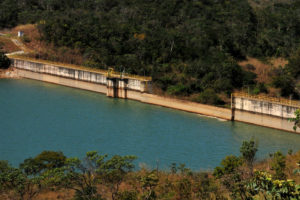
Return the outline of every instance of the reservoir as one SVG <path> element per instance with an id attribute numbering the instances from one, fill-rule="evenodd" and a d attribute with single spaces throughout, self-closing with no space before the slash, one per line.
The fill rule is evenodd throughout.
<path id="1" fill-rule="evenodd" d="M 138 166 L 145 165 L 151 167 L 158 167 L 166 170 L 171 163 L 185 163 L 187 167 L 196 170 L 214 169 L 227 154 L 239 155 L 239 148 L 243 141 L 253 138 L 258 142 L 258 159 L 267 158 L 269 154 L 279 150 L 285 153 L 291 148 L 294 152 L 300 150 L 300 135 L 237 122 L 226 121 L 152 105 L 145 104 L 135 101 L 109 98 L 102 94 L 24 79 L 18 80 L 1 79 L 0 84 L 0 160 L 6 160 L 15 165 L 19 164 L 25 159 L 36 155 L 44 150 L 62 151 L 67 156 L 83 157 L 85 152 L 95 150 L 102 154 L 136 155 L 138 158 L 136 162 Z"/>

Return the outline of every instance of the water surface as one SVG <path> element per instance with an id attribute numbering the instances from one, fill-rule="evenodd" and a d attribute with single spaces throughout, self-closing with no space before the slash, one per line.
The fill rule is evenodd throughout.
<path id="1" fill-rule="evenodd" d="M 36 155 L 44 150 L 62 151 L 68 156 L 74 156 L 83 157 L 86 151 L 96 150 L 101 153 L 127 155 L 134 155 L 138 156 L 137 164 L 144 163 L 152 167 L 158 164 L 160 168 L 166 169 L 173 162 L 184 163 L 189 167 L 196 170 L 205 169 L 211 169 L 218 165 L 225 156 L 231 154 L 238 155 L 240 146 L 243 140 L 247 140 L 253 137 L 259 142 L 259 150 L 258 155 L 260 159 L 268 156 L 270 152 L 281 151 L 286 152 L 290 149 L 295 151 L 300 150 L 300 135 L 290 133 L 237 122 L 224 121 L 199 115 L 141 103 L 136 101 L 108 98 L 104 95 L 86 91 L 30 80 L 5 80 L 1 79 L 0 87 L 0 159 L 7 160 L 16 166 L 26 158 Z"/>

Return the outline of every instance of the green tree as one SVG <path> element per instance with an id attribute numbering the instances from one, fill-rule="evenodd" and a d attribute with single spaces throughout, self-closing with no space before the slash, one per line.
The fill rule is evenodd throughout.
<path id="1" fill-rule="evenodd" d="M 247 199 L 247 192 L 243 177 L 242 170 L 241 172 L 240 167 L 243 163 L 241 159 L 235 156 L 231 155 L 232 156 L 226 156 L 221 162 L 221 166 L 216 167 L 213 174 L 216 178 L 220 180 L 221 182 L 231 194 L 232 198 L 235 199 Z"/>
<path id="2" fill-rule="evenodd" d="M 30 200 L 34 197 L 41 191 L 42 187 L 41 181 L 42 181 L 41 177 L 39 176 L 28 176 L 19 169 L 11 166 L 6 162 L 4 161 L 0 161 L 0 192 L 4 193 L 9 199 L 13 199 L 16 197 L 21 200 Z"/>
<path id="3" fill-rule="evenodd" d="M 9 67 L 11 63 L 8 57 L 2 52 L 0 52 L 0 69 L 5 69 L 9 68 Z"/>
<path id="4" fill-rule="evenodd" d="M 257 145 L 253 139 L 249 140 L 251 141 L 243 141 L 242 145 L 240 149 L 240 153 L 242 154 L 242 158 L 249 168 L 251 174 L 252 176 L 253 170 L 253 165 L 255 158 L 256 153 L 258 149 L 257 150 Z"/>
<path id="5" fill-rule="evenodd" d="M 277 179 L 282 180 L 286 178 L 285 170 L 286 166 L 286 159 L 284 155 L 279 151 L 273 154 L 273 158 L 271 164 L 271 169 L 276 172 L 275 173 L 274 178 Z"/>
<path id="6" fill-rule="evenodd" d="M 48 151 L 44 151 L 38 155 L 34 158 L 29 158 L 25 160 L 24 161 L 24 162 L 20 164 L 20 169 L 23 169 L 26 174 L 30 175 L 34 175 L 38 173 L 40 173 L 46 170 L 49 170 L 62 167 L 64 166 L 67 158 L 66 157 L 62 152 Z"/>
<path id="7" fill-rule="evenodd" d="M 296 131 L 297 127 L 300 127 L 300 110 L 298 109 L 297 109 L 294 114 L 295 114 L 295 118 L 290 118 L 289 121 L 294 122 L 294 126 L 293 127 L 294 131 Z"/>
<path id="8" fill-rule="evenodd" d="M 75 158 L 67 158 L 65 167 L 60 168 L 63 170 L 53 171 L 55 176 L 54 183 L 60 183 L 64 188 L 71 189 L 75 191 L 74 199 L 81 200 L 101 200 L 102 198 L 99 193 L 98 195 L 97 186 L 100 182 L 100 178 L 97 173 L 97 171 L 104 163 L 107 155 L 99 155 L 96 151 L 86 152 L 86 157 L 82 160 Z"/>
<path id="9" fill-rule="evenodd" d="M 145 176 L 141 177 L 142 188 L 147 191 L 143 194 L 142 198 L 145 200 L 154 200 L 158 197 L 157 196 L 155 192 L 155 187 L 158 185 L 159 179 L 157 175 L 156 171 L 152 171 L 152 172 L 146 174 Z"/>
<path id="10" fill-rule="evenodd" d="M 101 177 L 101 179 L 109 188 L 111 192 L 112 198 L 112 200 L 116 200 L 119 191 L 119 187 L 120 185 L 124 180 L 126 176 L 134 167 L 133 161 L 136 159 L 136 156 L 123 156 L 115 155 L 110 159 L 105 162 L 101 165 L 99 167 L 97 170 L 97 174 Z"/>
<path id="11" fill-rule="evenodd" d="M 295 81 L 292 75 L 288 72 L 287 68 L 283 68 L 281 67 L 275 70 L 274 69 L 275 73 L 272 83 L 273 83 L 274 87 L 279 88 L 280 88 L 280 95 L 283 96 L 288 97 L 295 94 Z"/>
<path id="12" fill-rule="evenodd" d="M 241 157 L 229 156 L 225 157 L 221 162 L 221 166 L 216 167 L 213 173 L 215 177 L 221 181 L 221 182 L 228 190 L 230 192 L 233 199 L 251 199 L 253 194 L 251 190 L 248 190 L 248 185 L 249 181 L 253 179 L 253 164 L 257 150 L 256 144 L 253 139 L 249 141 L 244 141 L 240 149 Z"/>
<path id="13" fill-rule="evenodd" d="M 16 25 L 18 20 L 18 13 L 19 9 L 17 5 L 18 5 L 18 1 L 16 0 L 1 0 L 0 3 L 0 28 L 10 27 L 10 28 Z"/>

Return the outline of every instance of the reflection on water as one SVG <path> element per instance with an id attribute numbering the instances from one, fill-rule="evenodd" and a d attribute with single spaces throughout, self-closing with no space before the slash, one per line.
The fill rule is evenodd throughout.
<path id="1" fill-rule="evenodd" d="M 213 169 L 226 155 L 233 154 L 238 155 L 240 146 L 243 140 L 253 138 L 259 142 L 258 158 L 264 158 L 271 152 L 279 150 L 286 152 L 290 149 L 296 151 L 300 149 L 300 135 L 293 134 L 281 131 L 235 122 L 220 120 L 203 116 L 151 105 L 144 104 L 135 101 L 118 99 L 112 99 L 100 94 L 41 82 L 26 80 L 0 80 L 0 151 L 1 159 L 9 160 L 12 164 L 18 164 L 26 158 L 37 154 L 44 150 L 63 151 L 66 155 L 82 157 L 86 151 L 96 150 L 102 153 L 128 155 L 138 155 L 137 163 L 145 163 L 152 167 L 158 165 L 162 168 L 166 168 L 173 162 L 186 164 L 193 169 Z"/>

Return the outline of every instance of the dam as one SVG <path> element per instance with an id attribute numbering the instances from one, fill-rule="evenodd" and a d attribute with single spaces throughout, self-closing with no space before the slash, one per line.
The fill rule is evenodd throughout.
<path id="1" fill-rule="evenodd" d="M 96 92 L 104 94 L 109 97 L 136 100 L 145 103 L 157 105 L 172 108 L 189 112 L 211 116 L 233 121 L 237 121 L 278 129 L 291 132 L 300 133 L 300 128 L 293 132 L 293 123 L 288 120 L 294 117 L 294 112 L 300 108 L 300 102 L 279 98 L 273 98 L 261 95 L 253 95 L 242 93 L 233 93 L 231 99 L 231 108 L 225 108 L 212 106 L 188 101 L 160 96 L 152 94 L 152 82 L 150 77 L 137 76 L 114 72 L 109 70 L 108 71 L 84 68 L 79 66 L 74 66 L 50 63 L 42 60 L 32 60 L 28 58 L 9 56 L 12 62 L 12 66 L 17 70 L 17 74 L 22 77 L 72 87 Z"/>
<path id="2" fill-rule="evenodd" d="M 112 71 L 92 70 L 88 70 L 73 66 L 61 66 L 53 64 L 42 62 L 25 60 L 23 59 L 11 58 L 12 66 L 18 69 L 18 75 L 22 77 L 44 81 L 72 87 L 90 90 L 105 93 L 108 97 L 127 98 L 128 94 L 128 91 L 134 91 L 142 93 L 146 92 L 151 94 L 151 82 L 148 77 L 140 77 L 128 76 L 120 74 L 115 73 Z"/>

